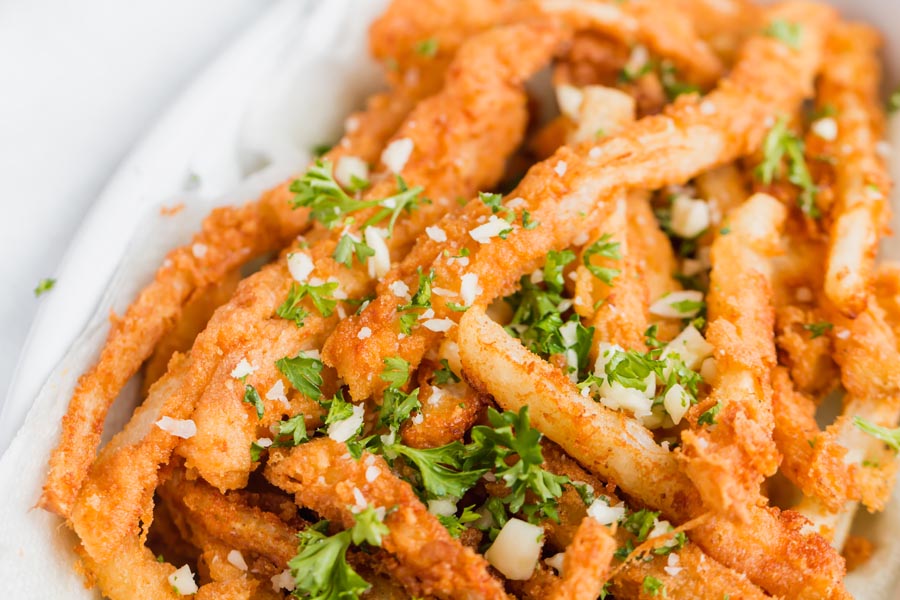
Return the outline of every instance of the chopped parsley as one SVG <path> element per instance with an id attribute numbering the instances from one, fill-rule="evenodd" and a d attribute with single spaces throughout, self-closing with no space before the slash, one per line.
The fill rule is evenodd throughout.
<path id="1" fill-rule="evenodd" d="M 364 263 L 367 257 L 374 256 L 375 251 L 363 241 L 359 240 L 348 234 L 343 234 L 340 239 L 333 254 L 334 261 L 344 265 L 349 268 L 352 266 L 353 256 L 355 253 L 358 263 Z"/>
<path id="2" fill-rule="evenodd" d="M 418 286 L 417 290 L 411 298 L 410 302 L 397 308 L 400 314 L 400 326 L 402 333 L 409 335 L 419 316 L 418 311 L 423 312 L 431 307 L 431 289 L 434 279 L 436 273 L 432 269 L 427 276 L 423 272 L 420 266 L 417 271 L 418 277 Z"/>
<path id="3" fill-rule="evenodd" d="M 293 283 L 286 299 L 275 311 L 278 316 L 289 320 L 293 320 L 298 327 L 302 327 L 305 319 L 310 313 L 299 304 L 305 298 L 309 298 L 322 317 L 330 317 L 336 308 L 337 300 L 332 296 L 338 288 L 340 283 L 332 281 L 317 285 Z"/>
<path id="4" fill-rule="evenodd" d="M 617 260 L 621 260 L 620 243 L 610 241 L 612 237 L 611 234 L 604 234 L 595 242 L 585 249 L 583 256 L 583 263 L 588 270 L 596 277 L 602 281 L 607 285 L 612 285 L 613 279 L 622 273 L 619 269 L 603 267 L 592 264 L 590 258 L 595 255 L 610 259 Z"/>
<path id="5" fill-rule="evenodd" d="M 333 144 L 324 143 L 316 145 L 311 149 L 312 153 L 315 157 L 320 158 L 329 152 L 333 148 Z"/>
<path id="6" fill-rule="evenodd" d="M 487 206 L 491 209 L 492 214 L 496 214 L 503 208 L 502 204 L 503 196 L 498 193 L 491 193 L 479 192 L 479 199 Z"/>
<path id="7" fill-rule="evenodd" d="M 255 408 L 258 418 L 258 419 L 262 419 L 264 415 L 264 404 L 258 392 L 255 387 L 249 384 L 245 384 L 245 389 L 243 397 L 243 402 L 250 404 Z"/>
<path id="8" fill-rule="evenodd" d="M 833 329 L 833 324 L 829 322 L 818 322 L 816 323 L 804 324 L 803 329 L 810 332 L 810 338 L 815 339 L 822 336 L 827 332 Z"/>
<path id="9" fill-rule="evenodd" d="M 323 380 L 321 373 L 324 364 L 318 359 L 308 356 L 301 352 L 293 358 L 286 357 L 276 361 L 276 367 L 290 382 L 295 389 L 310 398 L 317 401 L 322 397 L 321 387 Z"/>
<path id="10" fill-rule="evenodd" d="M 763 153 L 763 160 L 754 171 L 756 178 L 766 185 L 771 184 L 777 176 L 781 176 L 784 161 L 786 161 L 786 176 L 788 181 L 800 188 L 799 206 L 803 213 L 812 218 L 819 218 L 821 214 L 816 204 L 816 197 L 818 190 L 813 181 L 804 157 L 804 143 L 797 135 L 788 128 L 786 119 L 781 116 L 764 138 L 762 149 Z"/>
<path id="11" fill-rule="evenodd" d="M 895 451 L 900 451 L 900 428 L 892 429 L 877 425 L 868 420 L 856 415 L 853 420 L 854 425 L 864 432 L 885 443 Z"/>
<path id="12" fill-rule="evenodd" d="M 662 597 L 666 597 L 666 593 L 665 586 L 662 581 L 652 576 L 648 575 L 643 579 L 642 590 L 652 596 L 658 596 L 661 592 Z"/>
<path id="13" fill-rule="evenodd" d="M 530 492 L 542 503 L 557 499 L 562 493 L 562 485 L 569 483 L 568 477 L 555 475 L 542 468 L 543 458 L 540 443 L 543 434 L 530 426 L 527 406 L 523 406 L 518 413 L 508 411 L 501 413 L 488 407 L 488 420 L 491 426 L 475 426 L 471 432 L 472 445 L 467 463 L 486 465 L 491 463 L 498 479 L 504 481 L 511 491 L 503 500 L 514 514 L 525 505 L 526 492 Z M 512 457 L 518 457 L 517 461 L 509 464 Z"/>
<path id="14" fill-rule="evenodd" d="M 794 49 L 798 49 L 801 43 L 802 31 L 800 24 L 781 19 L 775 19 L 769 24 L 765 30 L 765 34 L 780 41 L 786 45 Z"/>
<path id="15" fill-rule="evenodd" d="M 398 389 L 403 387 L 409 381 L 410 373 L 410 363 L 400 357 L 388 357 L 383 360 L 385 367 L 380 375 L 381 380 L 387 382 L 391 388 Z"/>
<path id="16" fill-rule="evenodd" d="M 717 424 L 717 416 L 721 409 L 721 402 L 718 402 L 713 406 L 709 409 L 701 414 L 697 421 L 698 425 L 713 425 Z"/>
<path id="17" fill-rule="evenodd" d="M 296 446 L 309 439 L 303 414 L 299 414 L 285 420 L 279 421 L 276 439 L 273 445 L 284 447 Z"/>
<path id="18" fill-rule="evenodd" d="M 52 290 L 56 283 L 56 279 L 52 278 L 45 278 L 40 280 L 37 286 L 33 290 L 35 297 L 38 297 L 51 290 Z"/>
<path id="19" fill-rule="evenodd" d="M 370 506 L 355 516 L 356 522 L 352 528 L 330 536 L 326 536 L 329 521 L 321 521 L 298 534 L 300 541 L 297 555 L 287 563 L 296 582 L 295 597 L 325 600 L 356 600 L 371 587 L 347 562 L 346 554 L 351 544 L 358 545 L 365 543 L 374 546 L 381 546 L 383 536 L 389 534 L 389 530 L 378 515 L 377 511 Z"/>
<path id="20" fill-rule="evenodd" d="M 310 218 L 332 229 L 351 213 L 368 208 L 381 208 L 377 212 L 362 224 L 362 228 L 374 225 L 389 217 L 388 232 L 392 233 L 395 222 L 402 212 L 411 212 L 427 201 L 419 196 L 424 191 L 420 185 L 410 189 L 401 177 L 397 177 L 397 193 L 384 199 L 360 200 L 352 197 L 345 192 L 333 177 L 333 164 L 329 160 L 320 159 L 302 177 L 291 183 L 290 191 L 296 195 L 291 201 L 293 208 L 306 207 L 310 208 Z"/>
<path id="21" fill-rule="evenodd" d="M 324 421 L 324 425 L 328 425 L 345 420 L 353 415 L 353 404 L 344 399 L 343 390 L 338 390 L 331 400 L 320 402 L 322 406 L 329 410 Z"/>
<path id="22" fill-rule="evenodd" d="M 900 87 L 899 87 L 891 93 L 888 100 L 887 106 L 888 112 L 892 114 L 900 110 Z"/>
<path id="23" fill-rule="evenodd" d="M 466 530 L 466 524 L 475 522 L 482 518 L 480 514 L 474 511 L 474 505 L 465 507 L 460 516 L 452 515 L 438 515 L 437 518 L 445 528 L 447 528 L 452 537 L 457 538 Z"/>
<path id="24" fill-rule="evenodd" d="M 440 359 L 441 368 L 434 370 L 434 384 L 439 385 L 450 383 L 456 383 L 460 381 L 460 378 L 451 370 L 447 359 Z"/>
<path id="25" fill-rule="evenodd" d="M 663 60 L 660 65 L 660 80 L 667 97 L 670 102 L 675 100 L 680 95 L 685 94 L 700 93 L 701 91 L 699 87 L 693 84 L 683 81 L 678 78 L 677 68 L 668 60 Z"/>
<path id="26" fill-rule="evenodd" d="M 416 43 L 414 49 L 417 55 L 432 59 L 437 54 L 439 47 L 438 39 L 432 37 L 420 41 Z"/>

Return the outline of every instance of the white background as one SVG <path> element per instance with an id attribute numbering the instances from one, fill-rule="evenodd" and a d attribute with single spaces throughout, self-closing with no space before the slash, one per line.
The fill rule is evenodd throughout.
<path id="1" fill-rule="evenodd" d="M 269 0 L 0 0 L 0 265 L 0 402 L 4 399 L 15 370 L 16 361 L 39 303 L 31 291 L 42 277 L 53 276 L 81 220 L 121 160 L 197 72 L 272 4 Z"/>

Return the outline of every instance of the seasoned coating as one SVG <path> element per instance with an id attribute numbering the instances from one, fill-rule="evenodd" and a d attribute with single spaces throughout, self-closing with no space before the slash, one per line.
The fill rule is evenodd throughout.
<path id="1" fill-rule="evenodd" d="M 808 496 L 814 496 L 832 511 L 838 511 L 848 499 L 856 495 L 853 490 L 854 471 L 859 467 L 845 463 L 847 449 L 835 442 L 833 425 L 826 434 L 821 432 L 815 420 L 816 406 L 812 399 L 795 390 L 787 370 L 778 367 L 773 373 L 773 410 L 775 418 L 774 440 L 783 458 L 780 468 L 782 473 Z"/>
<path id="2" fill-rule="evenodd" d="M 178 600 L 182 598 L 168 582 L 167 578 L 177 569 L 168 563 L 157 561 L 150 550 L 144 546 L 137 537 L 127 537 L 117 549 L 116 553 L 101 560 L 95 559 L 79 548 L 79 554 L 84 565 L 90 574 L 91 582 L 110 600 Z"/>
<path id="3" fill-rule="evenodd" d="M 575 0 L 533 0 L 524 7 L 548 15 L 554 15 L 577 29 L 589 29 L 601 32 L 626 44 L 643 43 L 653 53 L 672 60 L 689 81 L 705 87 L 711 86 L 722 74 L 723 68 L 718 58 L 694 30 L 694 23 L 679 11 L 675 3 L 669 0 L 655 2 L 651 5 L 646 3 L 582 2 Z"/>
<path id="4" fill-rule="evenodd" d="M 771 269 L 766 258 L 779 250 L 779 232 L 786 217 L 786 210 L 780 202 L 766 194 L 756 194 L 729 215 L 726 221 L 730 233 L 718 235 L 712 247 L 710 285 L 707 301 L 709 325 L 706 336 L 713 349 L 717 375 L 707 400 L 691 411 L 697 416 L 714 405 L 720 406 L 716 424 L 710 427 L 698 424 L 682 433 L 682 454 L 684 470 L 698 488 L 706 506 L 722 514 L 732 514 L 740 519 L 747 519 L 747 508 L 760 500 L 759 487 L 765 477 L 774 474 L 780 461 L 772 436 L 773 431 L 771 370 L 777 365 L 773 338 L 774 312 L 771 306 Z"/>
<path id="5" fill-rule="evenodd" d="M 203 547 L 206 538 L 212 538 L 231 549 L 238 549 L 266 560 L 254 564 L 255 570 L 269 577 L 284 570 L 288 562 L 296 553 L 297 542 L 296 529 L 287 524 L 274 514 L 248 504 L 240 493 L 222 494 L 200 479 L 192 481 L 177 473 L 168 479 L 159 489 L 160 494 L 166 502 L 177 507 L 184 518 L 194 537 L 199 537 L 199 546 Z"/>
<path id="6" fill-rule="evenodd" d="M 880 95 L 880 65 L 878 57 L 882 39 L 873 28 L 858 24 L 841 24 L 834 29 L 828 39 L 827 59 L 823 66 L 818 98 L 822 105 L 829 104 L 836 112 L 832 118 L 838 129 L 832 147 L 837 150 L 832 154 L 838 159 L 833 166 L 835 177 L 835 202 L 830 215 L 832 220 L 825 286 L 825 294 L 846 315 L 853 318 L 866 307 L 879 238 L 888 233 L 890 211 L 887 200 L 891 184 L 884 162 L 875 149 L 881 138 L 884 118 Z"/>
<path id="7" fill-rule="evenodd" d="M 563 562 L 564 568 L 561 580 L 549 597 L 553 600 L 594 600 L 599 596 L 608 577 L 612 558 L 616 548 L 616 541 L 605 527 L 593 518 L 585 517 L 581 522 L 570 545 L 566 548 Z"/>
<path id="8" fill-rule="evenodd" d="M 657 445 L 649 431 L 635 420 L 585 398 L 560 370 L 532 354 L 482 312 L 470 308 L 462 319 L 459 332 L 460 354 L 467 380 L 478 390 L 491 394 L 502 409 L 516 411 L 525 405 L 529 405 L 532 424 L 596 475 L 614 482 L 627 494 L 676 522 L 682 522 L 707 514 L 696 488 L 678 468 L 673 454 L 665 447 Z M 768 507 L 751 506 L 747 510 L 747 524 L 713 515 L 693 530 L 692 538 L 708 554 L 725 565 L 746 574 L 750 580 L 772 594 L 795 598 L 845 598 L 843 560 L 820 535 L 803 532 L 804 518 L 796 513 Z"/>
<path id="9" fill-rule="evenodd" d="M 420 411 L 422 419 L 419 423 L 409 419 L 401 428 L 401 437 L 404 444 L 416 448 L 427 448 L 438 447 L 462 439 L 467 431 L 472 427 L 483 414 L 487 403 L 483 397 L 475 392 L 472 388 L 462 383 L 438 386 L 429 384 L 431 369 L 420 368 L 418 373 L 420 394 L 419 398 L 422 404 Z"/>
<path id="10" fill-rule="evenodd" d="M 383 458 L 364 452 L 359 460 L 353 460 L 344 445 L 322 437 L 286 452 L 273 452 L 265 470 L 266 477 L 275 485 L 295 495 L 298 504 L 312 509 L 330 521 L 346 528 L 353 526 L 355 516 L 350 509 L 358 503 L 357 494 L 361 493 L 367 504 L 388 509 L 383 523 L 391 530 L 383 539 L 383 548 L 396 557 L 400 564 L 394 575 L 413 593 L 432 595 L 442 598 L 507 598 L 500 582 L 491 576 L 485 560 L 453 538 L 434 516 L 430 514 L 416 496 L 409 484 L 396 478 Z M 379 474 L 372 482 L 366 474 L 371 466 L 378 468 Z"/>
<path id="11" fill-rule="evenodd" d="M 617 598 L 648 598 L 653 597 L 646 592 L 642 592 L 645 579 L 649 576 L 661 582 L 665 590 L 665 598 L 676 600 L 721 600 L 725 597 L 746 600 L 762 600 L 769 597 L 741 573 L 726 568 L 706 555 L 697 545 L 690 543 L 676 553 L 663 556 L 654 556 L 648 560 L 643 559 L 631 560 L 623 567 L 617 571 L 611 582 L 610 592 Z"/>
<path id="12" fill-rule="evenodd" d="M 170 252 L 152 283 L 141 292 L 121 318 L 112 318 L 108 339 L 95 366 L 81 377 L 63 421 L 59 444 L 50 458 L 50 470 L 39 505 L 63 517 L 67 517 L 98 446 L 104 420 L 110 406 L 123 387 L 151 354 L 162 336 L 171 329 L 195 291 L 220 281 L 229 273 L 252 260 L 283 248 L 309 226 L 307 210 L 292 210 L 288 202 L 293 196 L 289 180 L 263 194 L 259 200 L 239 207 L 224 207 L 213 210 L 191 242 Z M 376 163 L 386 142 L 418 102 L 438 90 L 443 79 L 441 63 L 428 69 L 434 76 L 369 98 L 365 111 L 350 116 L 344 137 L 325 157 L 336 163 L 342 156 L 355 156 L 368 163 Z M 451 24 L 440 21 L 423 23 L 424 29 L 410 29 L 409 33 L 423 40 L 433 33 L 433 28 L 461 27 L 467 32 L 474 28 L 465 17 L 480 14 L 466 12 Z M 403 15 L 386 15 L 382 20 L 386 26 Z M 445 48 L 443 56 L 452 57 L 451 48 Z M 194 253 L 196 247 L 204 247 L 206 252 Z"/>
<path id="13" fill-rule="evenodd" d="M 400 255 L 424 228 L 455 206 L 455 198 L 495 184 L 502 174 L 506 158 L 521 141 L 527 118 L 522 82 L 548 60 L 564 32 L 548 25 L 513 25 L 476 36 L 460 50 L 442 92 L 418 105 L 393 140 L 410 139 L 413 149 L 401 173 L 408 186 L 421 185 L 432 202 L 397 220 L 392 236 L 385 241 L 391 254 Z M 253 466 L 249 453 L 250 444 L 270 425 L 285 416 L 285 407 L 277 401 L 265 401 L 265 415 L 259 420 L 253 407 L 242 401 L 244 386 L 229 374 L 241 360 L 247 360 L 257 369 L 245 381 L 264 394 L 280 377 L 274 365 L 279 358 L 294 355 L 298 349 L 318 348 L 338 321 L 340 312 L 324 319 L 310 303 L 302 329 L 274 315 L 277 306 L 286 298 L 292 283 L 286 256 L 243 281 L 234 300 L 216 314 L 225 313 L 232 304 L 248 303 L 260 316 L 251 321 L 227 319 L 208 328 L 201 336 L 218 338 L 213 360 L 219 357 L 219 368 L 207 384 L 194 413 L 198 434 L 180 445 L 178 453 L 208 481 L 221 490 L 243 487 Z M 307 253 L 315 267 L 310 277 L 326 281 L 335 277 L 347 298 L 365 298 L 374 284 L 364 265 L 348 269 L 331 257 L 343 229 L 328 230 L 318 225 L 307 237 L 311 245 L 305 250 L 299 241 L 291 250 Z M 385 198 L 396 192 L 396 181 L 383 169 L 380 180 L 364 194 L 365 199 Z M 359 225 L 369 216 L 360 210 L 348 231 L 362 237 Z M 265 331 L 253 336 L 250 323 Z"/>
<path id="14" fill-rule="evenodd" d="M 177 352 L 188 352 L 194 339 L 206 326 L 214 311 L 231 298 L 240 280 L 240 272 L 236 270 L 224 276 L 221 281 L 215 282 L 202 289 L 198 289 L 184 305 L 182 312 L 170 330 L 158 342 L 152 354 L 145 365 L 141 396 L 145 397 L 153 383 L 165 374 L 171 357 Z"/>
<path id="15" fill-rule="evenodd" d="M 530 230 L 514 225 L 506 238 L 479 244 L 468 233 L 491 213 L 485 204 L 471 201 L 463 211 L 439 223 L 447 235 L 446 243 L 421 238 L 403 262 L 391 272 L 379 289 L 379 296 L 358 316 L 343 320 L 324 348 L 323 356 L 348 384 L 354 399 L 372 396 L 384 357 L 398 355 L 415 365 L 441 335 L 419 327 L 400 342 L 397 338 L 397 308 L 401 302 L 386 290 L 389 283 L 401 279 L 414 288 L 416 267 L 430 264 L 435 272 L 435 286 L 458 290 L 462 272 L 477 275 L 482 292 L 475 301 L 482 306 L 513 291 L 520 277 L 541 265 L 548 251 L 567 247 L 579 232 L 593 229 L 600 221 L 599 203 L 620 187 L 655 188 L 674 183 L 683 183 L 701 171 L 728 162 L 757 148 L 766 132 L 765 121 L 795 107 L 811 91 L 812 79 L 820 61 L 824 35 L 835 15 L 829 8 L 798 2 L 779 5 L 768 13 L 769 20 L 786 19 L 801 24 L 805 33 L 796 51 L 771 37 L 757 36 L 748 41 L 734 70 L 702 102 L 693 97 L 682 97 L 661 115 L 642 119 L 620 133 L 595 143 L 560 148 L 553 157 L 532 167 L 507 200 L 522 198 L 516 205 L 516 212 L 527 211 L 540 225 Z M 436 317 L 459 321 L 460 313 L 448 309 L 443 301 L 433 302 Z M 368 327 L 373 333 L 364 343 L 357 338 L 361 327 Z M 455 258 L 464 249 L 471 254 L 466 268 Z M 495 267 L 499 264 L 506 266 L 501 274 Z"/>

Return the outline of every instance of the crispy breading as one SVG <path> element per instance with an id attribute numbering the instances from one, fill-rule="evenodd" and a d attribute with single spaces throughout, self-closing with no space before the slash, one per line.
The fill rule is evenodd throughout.
<path id="1" fill-rule="evenodd" d="M 644 3 L 584 2 L 575 0 L 532 0 L 523 4 L 523 9 L 557 17 L 575 28 L 596 30 L 627 44 L 642 43 L 651 51 L 674 62 L 690 81 L 708 87 L 722 75 L 722 65 L 718 58 L 694 32 L 694 23 L 680 12 L 673 2 L 666 0 L 648 5 Z"/>
<path id="2" fill-rule="evenodd" d="M 754 600 L 762 600 L 769 597 L 741 573 L 725 568 L 719 563 L 709 558 L 697 545 L 689 543 L 679 551 L 663 556 L 653 556 L 643 559 L 630 561 L 621 569 L 617 571 L 611 582 L 610 590 L 616 598 L 649 598 L 653 596 L 644 590 L 644 583 L 649 576 L 662 583 L 665 591 L 665 598 L 671 599 L 700 600 L 720 600 L 727 598 Z M 657 597 L 663 596 L 661 589 Z"/>
<path id="3" fill-rule="evenodd" d="M 698 424 L 683 432 L 681 457 L 685 471 L 697 487 L 707 507 L 722 514 L 732 514 L 741 519 L 747 519 L 747 508 L 760 500 L 760 485 L 765 477 L 775 473 L 780 459 L 772 435 L 773 428 L 771 370 L 777 365 L 773 338 L 774 312 L 771 306 L 771 268 L 766 258 L 779 250 L 779 233 L 787 213 L 780 201 L 764 194 L 756 194 L 731 213 L 725 221 L 731 232 L 718 235 L 712 247 L 712 268 L 707 302 L 709 323 L 706 336 L 712 347 L 717 369 L 717 377 L 705 402 L 691 410 L 695 419 L 715 404 L 720 407 L 716 424 L 709 428 Z"/>
<path id="4" fill-rule="evenodd" d="M 428 448 L 441 446 L 463 438 L 465 434 L 483 414 L 487 403 L 485 399 L 464 383 L 445 385 L 431 385 L 432 365 L 424 365 L 418 370 L 419 387 L 420 391 L 419 396 L 422 406 L 419 412 L 423 419 L 419 422 L 410 420 L 403 424 L 400 431 L 403 443 L 415 448 Z"/>
<path id="5" fill-rule="evenodd" d="M 257 201 L 238 207 L 224 207 L 213 210 L 203 223 L 202 230 L 187 244 L 170 252 L 152 283 L 141 292 L 121 318 L 113 317 L 107 341 L 95 366 L 81 377 L 63 421 L 59 444 L 51 456 L 50 469 L 39 504 L 43 508 L 67 517 L 98 446 L 106 414 L 117 395 L 153 351 L 158 341 L 178 320 L 184 304 L 196 290 L 219 281 L 228 273 L 255 258 L 281 249 L 309 226 L 307 210 L 292 210 L 288 202 L 293 195 L 288 181 L 268 191 Z M 418 102 L 438 90 L 443 77 L 440 65 L 433 65 L 428 78 L 370 98 L 364 111 L 350 116 L 346 123 L 351 123 L 340 142 L 327 153 L 326 157 L 335 162 L 343 156 L 353 156 L 374 164 L 386 142 Z M 410 29 L 409 33 L 423 39 L 432 34 L 432 26 L 443 30 L 449 25 L 442 21 L 426 21 L 424 30 Z M 467 17 L 481 23 L 480 12 L 466 12 L 448 26 L 472 30 Z M 388 16 L 381 20 L 387 25 L 403 15 Z M 205 247 L 205 253 L 194 253 L 195 247 Z M 443 56 L 453 57 L 446 48 Z"/>
<path id="6" fill-rule="evenodd" d="M 388 509 L 384 522 L 391 532 L 383 538 L 383 548 L 401 562 L 394 575 L 413 593 L 434 595 L 440 598 L 507 598 L 502 586 L 488 571 L 487 561 L 453 538 L 434 516 L 429 513 L 408 484 L 398 479 L 383 458 L 364 452 L 359 460 L 352 459 L 345 446 L 323 437 L 285 452 L 272 452 L 264 474 L 273 484 L 296 495 L 297 504 L 313 509 L 325 518 L 345 528 L 354 525 L 354 515 L 350 508 L 357 505 L 357 492 L 371 505 Z M 373 479 L 366 474 L 372 466 L 378 469 L 378 476 Z"/>
<path id="7" fill-rule="evenodd" d="M 177 569 L 168 563 L 157 561 L 150 550 L 144 546 L 137 537 L 127 537 L 119 547 L 116 553 L 101 560 L 94 559 L 81 548 L 77 550 L 94 583 L 106 597 L 112 600 L 178 600 L 182 598 L 167 581 L 168 577 Z"/>
<path id="8" fill-rule="evenodd" d="M 611 561 L 616 548 L 616 542 L 606 527 L 591 517 L 585 517 L 579 525 L 572 542 L 566 549 L 563 562 L 564 568 L 560 583 L 555 588 L 550 596 L 551 600 L 595 600 L 600 594 L 609 574 Z"/>
<path id="9" fill-rule="evenodd" d="M 816 405 L 810 398 L 794 389 L 788 372 L 779 366 L 773 373 L 773 411 L 775 419 L 774 439 L 783 458 L 780 468 L 782 473 L 808 496 L 816 496 L 833 511 L 839 510 L 847 500 L 854 496 L 853 487 L 853 471 L 857 468 L 844 462 L 847 450 L 835 442 L 833 433 L 823 434 L 816 423 L 815 416 Z"/>
<path id="10" fill-rule="evenodd" d="M 884 118 L 880 92 L 880 65 L 878 54 L 881 44 L 880 35 L 873 28 L 859 24 L 841 24 L 832 31 L 828 39 L 827 51 L 818 91 L 819 102 L 833 107 L 836 112 L 832 118 L 838 131 L 832 145 L 838 158 L 833 167 L 835 174 L 835 202 L 830 215 L 832 220 L 825 286 L 826 295 L 846 316 L 854 317 L 866 307 L 879 238 L 886 234 L 891 215 L 887 199 L 891 184 L 884 161 L 877 152 L 876 145 L 882 135 Z"/>
<path id="11" fill-rule="evenodd" d="M 560 370 L 532 354 L 482 312 L 470 308 L 461 321 L 459 336 L 460 354 L 467 380 L 482 392 L 490 393 L 503 409 L 515 411 L 528 404 L 532 424 L 596 475 L 616 483 L 625 493 L 678 523 L 707 514 L 696 488 L 677 466 L 675 457 L 667 448 L 657 445 L 650 433 L 634 419 L 585 398 Z M 712 516 L 692 530 L 692 539 L 711 556 L 731 568 L 746 574 L 753 582 L 772 594 L 795 598 L 845 598 L 843 560 L 820 535 L 801 531 L 806 520 L 795 512 L 751 505 L 748 509 L 748 523 L 742 524 L 726 517 Z"/>
<path id="12" fill-rule="evenodd" d="M 431 202 L 398 220 L 386 244 L 391 253 L 400 256 L 425 227 L 455 206 L 455 198 L 495 184 L 502 174 L 506 158 L 521 141 L 527 118 L 522 82 L 548 60 L 564 33 L 554 27 L 541 25 L 514 25 L 484 33 L 463 46 L 449 72 L 447 84 L 442 92 L 419 104 L 393 139 L 409 139 L 414 147 L 401 173 L 408 185 L 421 185 Z M 284 416 L 284 405 L 265 400 L 265 415 L 259 420 L 252 406 L 242 401 L 245 386 L 229 375 L 240 359 L 249 360 L 256 369 L 245 382 L 265 391 L 279 378 L 274 362 L 301 349 L 321 346 L 321 335 L 335 328 L 340 312 L 324 319 L 310 303 L 303 327 L 298 329 L 293 322 L 272 316 L 276 308 L 287 295 L 292 281 L 285 257 L 242 282 L 235 299 L 216 314 L 223 314 L 200 337 L 216 337 L 219 368 L 206 385 L 193 417 L 198 429 L 197 435 L 181 444 L 178 453 L 209 482 L 220 489 L 243 487 L 253 466 L 248 449 L 258 435 L 257 427 L 267 427 Z M 333 251 L 344 229 L 328 230 L 318 225 L 309 235 L 310 247 L 304 250 L 300 241 L 291 250 L 308 254 L 315 267 L 310 276 L 326 281 L 336 277 L 346 297 L 363 298 L 374 284 L 364 265 L 349 269 L 333 260 Z M 381 170 L 381 178 L 365 194 L 364 198 L 377 199 L 393 195 L 397 185 L 391 174 Z M 224 319 L 232 304 L 248 304 L 256 314 L 253 320 Z M 361 225 L 370 214 L 360 211 L 346 230 L 362 237 Z"/>
<path id="13" fill-rule="evenodd" d="M 214 282 L 204 288 L 196 290 L 185 303 L 181 312 L 171 329 L 160 339 L 144 367 L 144 376 L 141 388 L 141 396 L 145 397 L 151 386 L 166 372 L 171 357 L 177 352 L 185 352 L 189 350 L 195 337 L 205 328 L 215 309 L 228 301 L 233 294 L 241 277 L 240 272 L 236 270 L 228 274 L 220 281 Z"/>
<path id="14" fill-rule="evenodd" d="M 701 171 L 730 161 L 757 148 L 766 132 L 765 122 L 781 112 L 793 109 L 811 90 L 813 76 L 820 61 L 824 35 L 834 16 L 833 10 L 817 5 L 795 2 L 776 6 L 769 13 L 769 20 L 786 19 L 802 24 L 805 32 L 798 50 L 793 50 L 773 38 L 759 35 L 748 41 L 733 72 L 701 102 L 694 98 L 682 97 L 663 114 L 643 119 L 619 133 L 595 143 L 560 148 L 553 157 L 532 167 L 506 201 L 522 197 L 515 212 L 526 211 L 541 225 L 529 230 L 514 225 L 505 239 L 494 239 L 482 245 L 468 234 L 492 212 L 482 203 L 470 201 L 463 211 L 439 223 L 448 236 L 445 243 L 422 238 L 403 261 L 393 270 L 379 288 L 379 296 L 358 316 L 344 320 L 325 346 L 323 355 L 348 384 L 354 399 L 372 396 L 384 357 L 399 355 L 416 366 L 424 353 L 440 339 L 441 334 L 419 327 L 401 341 L 397 339 L 397 308 L 402 301 L 388 292 L 387 286 L 400 278 L 414 288 L 417 268 L 430 264 L 435 272 L 435 286 L 458 290 L 462 273 L 476 274 L 482 291 L 475 302 L 485 305 L 514 291 L 520 277 L 543 264 L 547 252 L 567 247 L 580 231 L 593 229 L 600 221 L 599 203 L 620 187 L 654 188 L 673 183 L 683 183 Z M 459 321 L 460 313 L 448 309 L 441 298 L 432 302 L 436 317 Z M 372 334 L 364 343 L 357 336 L 361 327 L 371 328 Z M 463 263 L 454 258 L 464 249 L 472 256 Z M 504 272 L 497 272 L 496 265 L 505 265 Z"/>

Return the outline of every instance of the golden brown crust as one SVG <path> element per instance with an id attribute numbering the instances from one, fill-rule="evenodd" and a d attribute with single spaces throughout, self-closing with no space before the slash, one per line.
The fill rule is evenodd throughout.
<path id="1" fill-rule="evenodd" d="M 682 98 L 661 115 L 642 119 L 620 133 L 598 142 L 560 148 L 552 158 L 535 165 L 508 198 L 523 198 L 523 208 L 541 225 L 529 231 L 516 226 L 506 239 L 481 245 L 468 234 L 490 211 L 483 203 L 470 202 L 463 211 L 439 223 L 447 234 L 447 243 L 421 239 L 379 289 L 379 295 L 360 316 L 344 320 L 324 348 L 326 359 L 349 385 L 354 399 L 372 396 L 384 357 L 398 355 L 417 366 L 426 348 L 433 346 L 441 336 L 419 326 L 400 344 L 397 339 L 396 309 L 400 301 L 386 290 L 386 285 L 401 278 L 414 288 L 416 268 L 430 264 L 436 273 L 434 285 L 457 290 L 462 272 L 477 274 L 483 292 L 476 301 L 482 305 L 514 291 L 520 277 L 541 265 L 548 251 L 567 247 L 580 231 L 591 230 L 599 223 L 602 211 L 595 210 L 613 191 L 621 187 L 657 188 L 669 183 L 682 183 L 701 171 L 730 161 L 757 148 L 766 132 L 764 123 L 781 112 L 794 109 L 811 90 L 814 75 L 820 61 L 825 32 L 835 16 L 832 10 L 807 3 L 788 3 L 771 10 L 770 19 L 786 18 L 803 24 L 805 33 L 801 47 L 794 51 L 775 39 L 759 35 L 748 42 L 734 71 L 701 103 L 692 98 Z M 444 302 L 435 301 L 435 316 L 459 321 L 459 313 L 446 308 Z M 450 259 L 465 249 L 472 255 L 468 267 Z M 356 336 L 363 325 L 373 332 L 363 345 Z M 331 348 L 352 348 L 342 359 Z M 566 165 L 563 176 L 557 172 L 560 162 Z M 502 274 L 495 268 L 499 263 L 506 267 Z"/>
<path id="2" fill-rule="evenodd" d="M 882 135 L 884 117 L 880 93 L 881 74 L 878 53 L 881 46 L 880 35 L 872 28 L 859 24 L 840 24 L 830 33 L 819 89 L 818 100 L 821 106 L 829 105 L 836 111 L 833 117 L 837 130 L 836 138 L 830 143 L 831 155 L 838 158 L 834 165 L 835 202 L 830 215 L 832 222 L 825 285 L 826 296 L 846 315 L 852 317 L 866 308 L 879 238 L 887 233 L 890 211 L 887 199 L 892 185 L 884 161 L 877 153 L 876 146 Z"/>
<path id="3" fill-rule="evenodd" d="M 383 458 L 364 452 L 359 460 L 353 460 L 344 445 L 328 439 L 317 439 L 287 452 L 272 453 L 265 470 L 266 477 L 275 485 L 296 495 L 297 504 L 313 509 L 325 518 L 346 528 L 353 526 L 354 515 L 349 508 L 357 504 L 357 493 L 361 493 L 367 503 L 388 509 L 384 522 L 391 532 L 383 538 L 383 548 L 397 558 L 400 564 L 394 574 L 411 592 L 418 594 L 432 594 L 440 598 L 506 598 L 501 584 L 489 574 L 486 561 L 453 538 L 434 516 L 429 513 L 416 496 L 409 484 L 395 477 Z M 371 481 L 366 472 L 374 465 L 380 474 Z"/>

